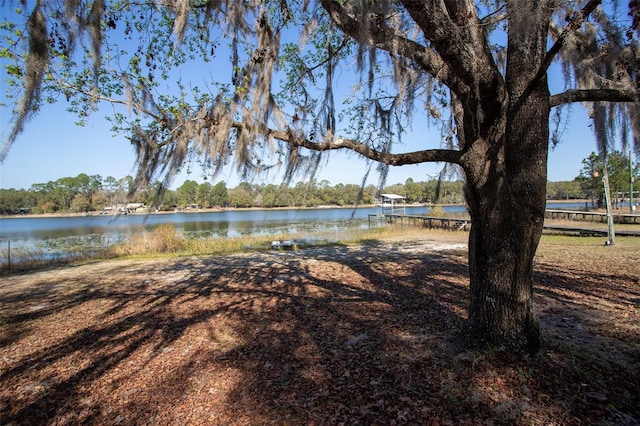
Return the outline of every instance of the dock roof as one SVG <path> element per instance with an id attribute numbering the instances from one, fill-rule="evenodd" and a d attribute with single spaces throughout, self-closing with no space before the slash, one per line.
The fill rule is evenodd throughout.
<path id="1" fill-rule="evenodd" d="M 381 194 L 380 193 L 381 197 L 393 200 L 400 199 L 405 199 L 406 197 L 400 195 L 394 194 Z"/>

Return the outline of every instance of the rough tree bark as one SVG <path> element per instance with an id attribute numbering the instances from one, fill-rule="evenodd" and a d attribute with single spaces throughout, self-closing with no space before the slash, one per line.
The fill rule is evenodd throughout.
<path id="1" fill-rule="evenodd" d="M 550 104 L 546 77 L 535 79 L 545 55 L 546 30 L 550 17 L 548 5 L 544 2 L 515 1 L 510 4 L 510 20 L 509 55 L 504 83 L 506 91 L 506 107 L 492 118 L 492 128 L 499 130 L 488 135 L 488 142 L 476 139 L 467 143 L 474 146 L 463 162 L 467 180 L 466 194 L 473 225 L 469 237 L 469 263 L 471 298 L 468 319 L 457 341 L 463 348 L 489 345 L 502 346 L 517 350 L 538 351 L 541 345 L 539 325 L 534 312 L 532 270 L 533 260 L 543 227 L 546 197 L 547 163 Z M 495 94 L 481 93 L 483 99 L 499 99 L 500 90 L 497 86 Z M 465 119 L 478 120 L 477 112 L 466 110 Z"/>

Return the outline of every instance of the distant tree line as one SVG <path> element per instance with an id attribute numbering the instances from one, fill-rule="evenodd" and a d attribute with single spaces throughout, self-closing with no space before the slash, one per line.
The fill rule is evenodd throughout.
<path id="1" fill-rule="evenodd" d="M 0 214 L 13 214 L 22 212 L 43 213 L 70 212 L 85 212 L 99 210 L 107 206 L 135 202 L 146 202 L 149 193 L 142 191 L 130 197 L 129 193 L 133 180 L 130 176 L 121 179 L 117 179 L 110 176 L 104 179 L 99 175 L 89 175 L 82 173 L 75 177 L 64 177 L 51 182 L 33 184 L 28 190 L 22 189 L 0 189 Z"/>
<path id="2" fill-rule="evenodd" d="M 588 157 L 582 160 L 583 167 L 576 178 L 572 181 L 547 182 L 547 197 L 554 200 L 571 199 L 581 199 L 590 200 L 593 207 L 604 207 L 603 164 L 602 157 L 593 152 Z M 632 163 L 630 171 L 629 164 L 629 156 L 619 151 L 615 151 L 607 155 L 607 167 L 610 191 L 612 196 L 611 203 L 616 208 L 624 198 L 628 197 L 630 180 L 636 182 L 640 176 L 640 164 Z M 634 184 L 634 198 L 638 196 L 639 184 Z"/>
<path id="3" fill-rule="evenodd" d="M 299 182 L 295 185 L 255 184 L 243 182 L 234 188 L 227 188 L 225 181 L 199 183 L 193 180 L 187 180 L 175 190 L 164 190 L 162 198 L 158 197 L 160 183 L 155 183 L 143 190 L 131 193 L 133 179 L 129 176 L 119 179 L 97 175 L 80 174 L 75 177 L 66 177 L 45 183 L 34 184 L 28 189 L 0 189 L 0 214 L 88 212 L 103 210 L 107 207 L 135 203 L 142 203 L 152 210 L 166 210 L 196 208 L 231 207 L 245 208 L 254 207 L 268 208 L 281 207 L 315 207 L 323 205 L 343 206 L 374 203 L 381 193 L 393 193 L 406 197 L 408 203 L 430 203 L 459 204 L 464 202 L 462 180 L 440 182 L 436 179 L 416 183 L 411 177 L 405 181 L 379 189 L 373 185 L 337 184 L 332 186 L 325 180 L 318 182 Z M 547 195 L 549 199 L 591 199 L 594 206 L 603 206 L 602 158 L 593 153 L 583 160 L 583 168 L 573 181 L 547 182 Z M 621 198 L 615 194 L 629 192 L 629 157 L 617 151 L 610 154 L 607 159 L 607 168 L 614 205 Z M 632 176 L 637 178 L 640 174 L 637 162 L 632 168 Z"/>
<path id="4" fill-rule="evenodd" d="M 405 182 L 387 186 L 380 190 L 374 185 L 337 184 L 332 186 L 328 181 L 312 182 L 299 182 L 294 185 L 256 184 L 243 182 L 234 188 L 227 188 L 225 181 L 215 183 L 187 180 L 175 190 L 164 190 L 160 199 L 158 195 L 159 183 L 152 184 L 144 190 L 131 193 L 133 179 L 129 176 L 119 179 L 97 175 L 80 174 L 75 177 L 66 177 L 45 183 L 34 184 L 28 189 L 0 189 L 0 214 L 39 213 L 73 213 L 99 211 L 109 207 L 134 203 L 142 203 L 152 210 L 166 210 L 196 208 L 231 207 L 245 208 L 254 207 L 270 208 L 279 207 L 315 207 L 323 205 L 343 206 L 374 203 L 381 193 L 395 193 L 406 197 L 408 203 L 463 203 L 463 181 L 444 181 L 439 184 L 436 179 L 425 182 L 415 182 L 410 178 Z"/>

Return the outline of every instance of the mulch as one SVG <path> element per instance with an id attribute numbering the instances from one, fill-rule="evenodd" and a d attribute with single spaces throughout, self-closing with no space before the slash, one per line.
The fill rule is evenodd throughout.
<path id="1" fill-rule="evenodd" d="M 537 356 L 516 356 L 497 348 L 480 352 L 453 353 L 451 343 L 465 318 L 468 299 L 467 256 L 464 237 L 441 237 L 424 233 L 409 241 L 376 241 L 356 246 L 336 246 L 235 255 L 143 260 L 113 260 L 3 278 L 0 288 L 0 425 L 113 424 L 248 425 L 541 424 L 640 424 L 640 270 L 632 266 L 620 271 L 625 261 L 638 262 L 638 253 L 620 254 L 616 269 L 604 269 L 607 264 L 601 248 L 576 249 L 567 257 L 563 247 L 544 247 L 536 261 L 536 302 L 545 338 L 544 348 Z"/>

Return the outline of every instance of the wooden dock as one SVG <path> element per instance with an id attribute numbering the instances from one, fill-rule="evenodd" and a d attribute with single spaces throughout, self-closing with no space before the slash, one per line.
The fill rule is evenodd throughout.
<path id="1" fill-rule="evenodd" d="M 396 223 L 402 225 L 409 225 L 450 230 L 469 230 L 471 223 L 470 218 L 458 217 L 440 217 L 413 215 L 389 214 L 385 215 L 369 214 L 369 223 L 375 222 Z M 548 232 L 570 234 L 584 236 L 607 236 L 608 232 L 606 229 L 595 229 L 586 227 L 550 225 L 544 224 L 544 230 Z M 615 235 L 620 236 L 633 236 L 640 237 L 640 230 L 615 230 Z M 589 213 L 587 212 L 577 212 L 580 213 Z M 630 222 L 632 223 L 640 223 L 640 222 Z"/>
<path id="2" fill-rule="evenodd" d="M 608 214 L 600 212 L 592 212 L 572 210 L 545 210 L 545 218 L 556 219 L 576 220 L 595 221 L 606 223 Z M 637 223 L 640 224 L 640 214 L 627 214 L 615 213 L 611 215 L 614 219 L 614 223 L 620 223 L 633 224 Z"/>
<path id="3" fill-rule="evenodd" d="M 607 236 L 609 232 L 605 229 L 598 229 L 566 226 L 544 225 L 544 230 L 553 233 L 559 233 L 572 235 L 587 236 Z M 632 230 L 619 230 L 615 229 L 614 232 L 616 236 L 633 236 L 640 237 L 640 230 L 636 231 Z"/>
<path id="4" fill-rule="evenodd" d="M 383 215 L 369 214 L 369 221 L 370 225 L 374 221 L 383 221 L 387 223 L 398 223 L 401 225 L 410 225 L 427 227 L 432 228 L 439 228 L 451 230 L 468 230 L 471 222 L 469 218 L 441 217 L 415 215 L 389 214 Z"/>

